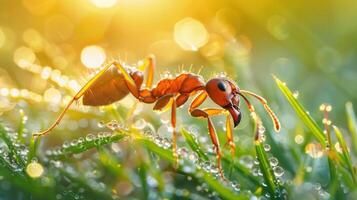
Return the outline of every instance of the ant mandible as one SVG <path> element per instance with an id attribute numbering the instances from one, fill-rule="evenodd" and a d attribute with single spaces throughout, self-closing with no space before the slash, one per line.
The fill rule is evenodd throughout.
<path id="1" fill-rule="evenodd" d="M 235 152 L 235 145 L 233 141 L 232 125 L 230 117 L 231 115 L 235 127 L 239 124 L 242 116 L 239 106 L 240 102 L 239 96 L 241 96 L 247 105 L 250 112 L 254 113 L 254 108 L 248 99 L 243 95 L 249 95 L 258 99 L 262 104 L 274 123 L 274 127 L 276 131 L 280 131 L 280 125 L 279 120 L 267 104 L 266 100 L 260 96 L 249 91 L 239 89 L 233 82 L 225 78 L 212 78 L 206 84 L 203 80 L 201 76 L 193 73 L 183 73 L 174 78 L 165 78 L 160 80 L 155 87 L 152 87 L 155 64 L 155 60 L 154 56 L 149 56 L 138 68 L 124 67 L 120 62 L 114 61 L 108 64 L 97 74 L 86 83 L 67 105 L 52 125 L 47 130 L 33 135 L 40 136 L 47 134 L 59 124 L 65 113 L 73 103 L 83 97 L 83 104 L 90 106 L 99 106 L 111 104 L 123 98 L 130 93 L 141 102 L 150 104 L 155 103 L 153 110 L 160 110 L 171 104 L 171 125 L 173 129 L 172 145 L 173 155 L 177 165 L 178 159 L 176 140 L 177 136 L 176 125 L 176 109 L 184 104 L 192 96 L 198 93 L 189 106 L 190 116 L 207 119 L 209 134 L 213 144 L 217 157 L 217 167 L 222 178 L 224 178 L 223 172 L 221 166 L 221 152 L 219 143 L 214 126 L 211 120 L 211 116 L 220 115 L 226 115 L 226 135 L 232 156 Z M 207 98 L 208 97 L 221 108 L 198 108 Z M 145 87 L 142 87 L 144 77 L 143 73 L 148 67 Z"/>

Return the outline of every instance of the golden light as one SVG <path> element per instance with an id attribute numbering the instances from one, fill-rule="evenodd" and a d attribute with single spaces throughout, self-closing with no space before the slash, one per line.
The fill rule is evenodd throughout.
<path id="1" fill-rule="evenodd" d="M 287 26 L 287 19 L 282 16 L 278 15 L 274 15 L 268 19 L 267 26 L 268 31 L 277 39 L 280 40 L 284 40 L 288 38 L 289 36 L 289 32 Z"/>
<path id="2" fill-rule="evenodd" d="M 323 156 L 324 154 L 323 148 L 321 144 L 317 143 L 309 143 L 305 148 L 305 153 L 306 153 L 313 158 L 319 158 Z"/>
<path id="3" fill-rule="evenodd" d="M 62 95 L 61 95 L 60 91 L 56 90 L 58 89 L 52 88 L 50 88 L 46 90 L 44 94 L 44 100 L 47 102 L 55 103 L 59 103 L 61 100 Z"/>
<path id="4" fill-rule="evenodd" d="M 296 135 L 294 139 L 297 144 L 302 144 L 304 141 L 304 137 L 302 135 L 298 134 L 299 135 Z"/>
<path id="5" fill-rule="evenodd" d="M 26 173 L 31 177 L 33 178 L 37 178 L 41 177 L 44 171 L 43 166 L 37 162 L 31 162 L 31 163 L 27 165 L 26 169 Z"/>
<path id="6" fill-rule="evenodd" d="M 13 58 L 15 63 L 21 67 L 28 66 L 26 65 L 30 64 L 34 63 L 36 59 L 36 55 L 34 54 L 33 50 L 27 47 L 21 47 L 17 49 L 16 49 L 14 53 L 14 57 Z"/>
<path id="7" fill-rule="evenodd" d="M 196 51 L 207 43 L 209 36 L 207 31 L 203 24 L 199 21 L 189 17 L 181 20 L 175 24 L 174 31 L 174 39 L 175 41 L 182 49 L 190 51 Z"/>
<path id="8" fill-rule="evenodd" d="M 42 50 L 43 46 L 43 42 L 42 37 L 39 32 L 34 29 L 27 29 L 23 34 L 23 39 L 29 46 L 37 51 L 38 51 Z"/>
<path id="9" fill-rule="evenodd" d="M 113 7 L 115 4 L 116 6 L 117 0 L 91 0 L 92 3 L 96 6 L 100 8 L 106 8 Z"/>
<path id="10" fill-rule="evenodd" d="M 5 45 L 5 41 L 6 39 L 4 31 L 0 28 L 0 48 L 1 48 Z"/>
<path id="11" fill-rule="evenodd" d="M 92 45 L 84 48 L 81 53 L 81 62 L 88 68 L 99 68 L 104 63 L 106 59 L 106 55 L 104 49 L 99 46 L 93 45 Z"/>

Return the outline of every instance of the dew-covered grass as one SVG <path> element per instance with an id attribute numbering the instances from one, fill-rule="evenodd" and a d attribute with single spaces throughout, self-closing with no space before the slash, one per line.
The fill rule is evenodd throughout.
<path id="1" fill-rule="evenodd" d="M 229 149 L 224 147 L 223 168 L 227 180 L 221 178 L 215 162 L 215 154 L 209 141 L 202 137 L 207 137 L 205 129 L 192 126 L 181 128 L 178 152 L 180 159 L 178 168 L 174 168 L 175 160 L 172 153 L 170 137 L 158 134 L 154 125 L 140 118 L 130 124 L 119 122 L 119 118 L 107 122 L 99 121 L 95 133 L 89 133 L 82 136 L 75 136 L 70 140 L 60 142 L 50 148 L 46 147 L 47 137 L 33 138 L 28 129 L 28 117 L 23 109 L 19 114 L 20 123 L 14 125 L 3 123 L 0 128 L 1 148 L 1 167 L 2 193 L 2 198 L 24 198 L 29 195 L 32 199 L 98 199 L 143 198 L 154 199 L 158 198 L 219 199 L 249 199 L 253 198 L 278 199 L 285 199 L 304 190 L 304 188 L 320 199 L 328 199 L 347 196 L 356 189 L 356 176 L 349 147 L 341 130 L 327 118 L 323 120 L 325 132 L 302 106 L 285 83 L 275 78 L 278 87 L 305 126 L 312 137 L 301 138 L 295 137 L 295 148 L 284 149 L 274 137 L 278 133 L 274 133 L 264 126 L 263 122 L 255 112 L 251 114 L 253 129 L 251 144 L 253 148 L 252 153 L 244 153 L 238 144 L 235 157 L 231 157 Z M 355 130 L 355 116 L 351 110 L 352 105 L 348 102 L 346 109 L 348 120 L 346 127 L 352 128 L 351 133 Z M 113 106 L 103 110 L 103 114 L 116 113 L 110 116 L 120 115 L 120 110 Z M 331 105 L 322 104 L 319 109 L 332 115 Z M 321 182 L 314 179 L 314 173 L 323 173 L 325 180 Z M 167 125 L 166 127 L 168 134 L 172 131 Z M 314 160 L 319 160 L 318 170 L 316 165 Z M 306 143 L 304 149 L 298 146 Z M 332 133 L 337 136 L 331 138 Z"/>
<path id="2" fill-rule="evenodd" d="M 353 1 L 318 0 L 314 1 L 291 1 L 269 0 L 262 1 L 226 0 L 185 1 L 93 0 L 72 1 L 66 0 L 6 0 L 0 2 L 0 200 L 96 200 L 139 199 L 246 200 L 288 199 L 299 200 L 356 199 L 357 191 L 357 108 L 356 32 L 357 4 Z M 172 146 L 171 111 L 169 105 L 161 112 L 153 111 L 153 104 L 140 103 L 131 94 L 108 106 L 84 106 L 81 98 L 71 106 L 61 122 L 47 135 L 38 138 L 32 135 L 48 128 L 77 92 L 106 64 L 114 60 L 143 72 L 145 85 L 148 72 L 144 67 L 148 54 L 156 57 L 153 80 L 153 87 L 163 78 L 173 78 L 187 72 L 199 74 L 206 83 L 212 77 L 228 78 L 242 90 L 251 91 L 265 98 L 280 121 L 281 131 L 276 132 L 270 117 L 257 99 L 247 96 L 255 109 L 248 109 L 244 100 L 240 97 L 241 122 L 233 131 L 233 144 L 228 142 L 226 116 L 215 116 L 211 118 L 216 131 L 222 156 L 221 161 L 223 177 L 217 164 L 217 156 L 208 131 L 207 120 L 192 117 L 188 111 L 195 93 L 177 111 L 177 144 L 178 164 Z M 211 99 L 207 98 L 200 108 L 220 108 Z"/>

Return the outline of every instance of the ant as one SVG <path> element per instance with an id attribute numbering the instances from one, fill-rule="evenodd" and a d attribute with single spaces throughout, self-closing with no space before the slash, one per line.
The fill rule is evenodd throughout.
<path id="1" fill-rule="evenodd" d="M 176 109 L 186 103 L 190 97 L 196 94 L 189 107 L 189 112 L 192 117 L 203 118 L 207 120 L 209 133 L 212 142 L 217 156 L 217 165 L 220 175 L 224 179 L 223 172 L 221 166 L 221 152 L 219 143 L 214 126 L 211 120 L 211 116 L 222 115 L 226 115 L 226 135 L 232 156 L 235 154 L 235 145 L 233 141 L 232 118 L 235 127 L 240 123 L 242 116 L 239 105 L 241 96 L 247 105 L 250 112 L 254 114 L 254 108 L 245 95 L 249 95 L 259 100 L 262 104 L 274 123 L 274 127 L 276 131 L 280 131 L 280 122 L 263 97 L 249 91 L 239 89 L 233 82 L 225 78 L 211 78 L 206 84 L 201 76 L 193 73 L 183 73 L 174 78 L 165 78 L 158 81 L 157 85 L 153 87 L 153 77 L 155 65 L 155 56 L 148 56 L 138 67 L 138 69 L 124 66 L 119 62 L 115 61 L 109 63 L 84 85 L 68 104 L 52 125 L 47 130 L 33 135 L 40 136 L 47 134 L 57 126 L 72 103 L 83 97 L 83 105 L 96 106 L 108 105 L 120 100 L 130 93 L 140 102 L 149 104 L 155 103 L 153 110 L 161 110 L 167 106 L 171 106 L 171 125 L 173 129 L 172 145 L 173 155 L 177 165 L 178 159 L 176 140 L 177 136 L 176 123 Z M 198 108 L 207 98 L 208 97 L 221 108 Z M 144 77 L 143 73 L 147 68 L 145 87 L 142 87 Z"/>

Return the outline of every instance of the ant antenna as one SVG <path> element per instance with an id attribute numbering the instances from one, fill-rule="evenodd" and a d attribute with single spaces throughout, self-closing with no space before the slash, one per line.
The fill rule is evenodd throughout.
<path id="1" fill-rule="evenodd" d="M 269 115 L 273 122 L 275 131 L 279 132 L 281 126 L 279 121 L 277 117 L 270 107 L 268 105 L 266 100 L 262 97 L 252 92 L 244 90 L 240 90 L 240 93 L 242 93 L 250 95 L 254 97 L 260 101 L 263 105 L 265 109 Z M 242 94 L 240 94 L 243 98 Z"/>

